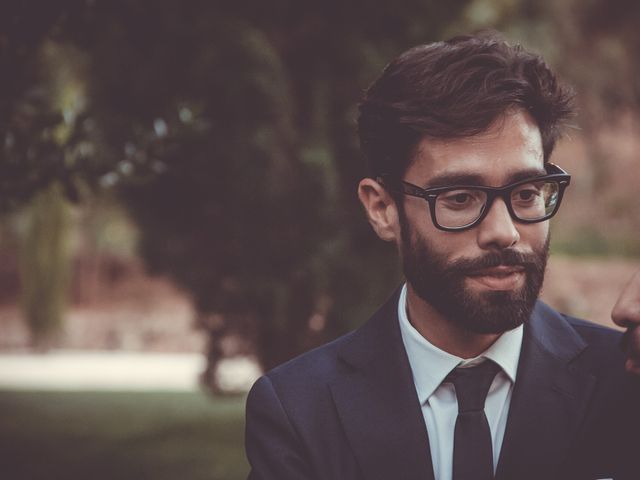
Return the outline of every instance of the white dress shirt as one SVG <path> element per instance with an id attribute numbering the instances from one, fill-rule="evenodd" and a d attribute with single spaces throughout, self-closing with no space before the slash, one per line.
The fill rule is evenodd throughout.
<path id="1" fill-rule="evenodd" d="M 502 368 L 495 378 L 489 390 L 485 405 L 485 412 L 489 425 L 492 439 L 494 472 L 498 461 L 505 430 L 510 402 L 522 344 L 523 326 L 504 333 L 482 354 L 472 359 L 465 359 L 449 354 L 430 343 L 413 327 L 408 318 L 406 306 L 406 296 L 407 288 L 405 284 L 400 295 L 398 313 L 402 338 L 408 357 L 418 398 L 421 404 L 428 435 L 435 480 L 451 480 L 454 437 L 454 429 L 458 411 L 455 389 L 451 383 L 442 383 L 445 378 L 454 368 L 475 365 L 487 359 L 492 360 Z"/>

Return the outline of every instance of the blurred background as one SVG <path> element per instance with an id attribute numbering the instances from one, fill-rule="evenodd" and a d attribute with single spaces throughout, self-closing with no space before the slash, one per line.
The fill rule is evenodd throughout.
<path id="1" fill-rule="evenodd" d="M 356 103 L 387 62 L 408 47 L 491 26 L 542 55 L 577 92 L 579 114 L 552 159 L 574 175 L 562 209 L 552 223 L 552 252 L 543 299 L 562 311 L 610 325 L 609 313 L 621 288 L 640 264 L 640 56 L 640 3 L 629 0 L 527 0 L 263 1 L 7 0 L 0 7 L 0 471 L 6 479 L 146 478 L 245 479 L 248 469 L 242 449 L 244 394 L 259 373 L 362 324 L 396 287 L 401 277 L 392 248 L 373 237 L 355 196 L 357 181 L 367 173 L 355 136 Z"/>

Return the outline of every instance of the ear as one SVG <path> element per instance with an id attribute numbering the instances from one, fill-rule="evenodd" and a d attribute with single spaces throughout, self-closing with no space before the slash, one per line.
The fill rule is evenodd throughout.
<path id="1" fill-rule="evenodd" d="M 399 239 L 399 221 L 398 210 L 394 200 L 380 183 L 371 178 L 366 178 L 360 181 L 358 188 L 358 196 L 366 212 L 369 222 L 378 236 L 385 241 L 393 241 L 397 243 Z"/>

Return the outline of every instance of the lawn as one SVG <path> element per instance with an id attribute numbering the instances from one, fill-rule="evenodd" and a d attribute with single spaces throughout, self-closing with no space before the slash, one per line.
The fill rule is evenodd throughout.
<path id="1" fill-rule="evenodd" d="M 10 480 L 87 480 L 170 479 L 193 480 L 245 480 L 248 470 L 243 450 L 243 420 L 244 398 L 224 398 L 214 400 L 202 393 L 128 392 L 28 392 L 0 391 L 0 478 Z"/>

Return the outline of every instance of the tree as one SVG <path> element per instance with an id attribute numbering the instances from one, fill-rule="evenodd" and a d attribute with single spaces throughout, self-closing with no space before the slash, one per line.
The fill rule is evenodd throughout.
<path id="1" fill-rule="evenodd" d="M 61 184 L 67 197 L 74 202 L 78 199 L 78 181 L 93 183 L 111 168 L 107 159 L 91 148 L 91 123 L 85 122 L 80 107 L 69 104 L 69 88 L 60 82 L 70 80 L 61 70 L 78 67 L 72 51 L 59 49 L 68 40 L 67 36 L 77 23 L 76 15 L 81 16 L 87 5 L 81 0 L 64 0 L 55 2 L 4 2 L 0 8 L 0 68 L 3 74 L 0 78 L 0 137 L 2 141 L 0 160 L 0 214 L 11 212 L 24 205 L 38 192 L 47 189 L 52 182 Z"/>
<path id="2" fill-rule="evenodd" d="M 60 327 L 66 299 L 66 287 L 69 270 L 67 235 L 68 200 L 78 201 L 78 181 L 89 182 L 109 167 L 99 163 L 100 155 L 90 155 L 87 125 L 82 122 L 78 105 L 74 103 L 79 93 L 70 80 L 71 55 L 58 49 L 59 37 L 68 25 L 66 17 L 70 12 L 81 10 L 81 1 L 38 3 L 38 15 L 34 15 L 33 5 L 28 2 L 3 3 L 0 12 L 0 70 L 4 73 L 0 78 L 0 141 L 0 215 L 6 215 L 21 208 L 27 209 L 25 230 L 23 234 L 20 258 L 24 309 L 35 347 L 46 347 Z"/>

